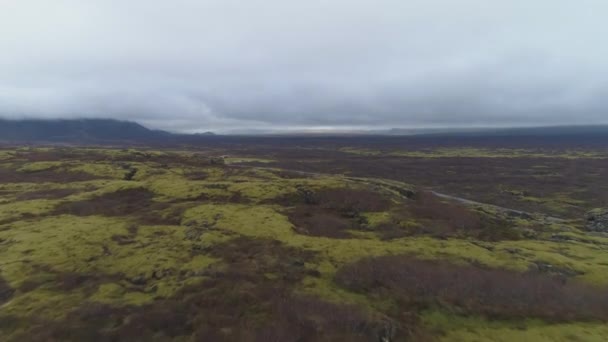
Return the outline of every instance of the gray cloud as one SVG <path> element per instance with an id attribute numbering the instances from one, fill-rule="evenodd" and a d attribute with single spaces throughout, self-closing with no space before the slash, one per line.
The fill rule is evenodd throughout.
<path id="1" fill-rule="evenodd" d="M 602 43 L 608 31 L 604 18 L 608 3 L 599 0 L 553 1 L 415 0 L 332 0 L 290 1 L 268 0 L 80 1 L 11 0 L 0 2 L 0 117 L 109 117 L 139 121 L 152 127 L 178 131 L 225 130 L 251 128 L 392 127 L 524 125 L 574 123 L 608 123 L 608 45 Z"/>

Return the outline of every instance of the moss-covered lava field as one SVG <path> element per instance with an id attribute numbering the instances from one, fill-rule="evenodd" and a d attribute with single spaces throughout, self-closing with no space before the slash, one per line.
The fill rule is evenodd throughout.
<path id="1" fill-rule="evenodd" d="M 518 341 L 606 341 L 608 335 L 608 234 L 584 231 L 583 212 L 605 204 L 605 172 L 606 154 L 598 152 L 566 152 L 548 155 L 519 150 L 442 149 L 407 151 L 379 151 L 354 147 L 326 150 L 258 151 L 209 149 L 193 150 L 51 147 L 0 149 L 0 340 L 5 341 Z M 494 172 L 494 183 L 483 178 L 484 172 Z M 568 182 L 561 180 L 571 174 L 580 177 Z"/>

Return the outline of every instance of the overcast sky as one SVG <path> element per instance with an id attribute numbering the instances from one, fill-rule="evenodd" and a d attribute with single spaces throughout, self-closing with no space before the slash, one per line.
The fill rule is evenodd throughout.
<path id="1" fill-rule="evenodd" d="M 259 129 L 424 127 L 453 126 L 487 126 L 608 123 L 608 0 L 367 0 L 163 0 L 0 0 L 0 117 L 19 118 L 26 117 L 49 118 L 103 117 L 133 120 L 154 128 L 188 132 L 212 130 Z"/>

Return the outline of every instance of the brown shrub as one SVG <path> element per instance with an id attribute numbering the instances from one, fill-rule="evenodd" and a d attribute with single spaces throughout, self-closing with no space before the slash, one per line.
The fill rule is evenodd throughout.
<path id="1" fill-rule="evenodd" d="M 309 189 L 300 187 L 297 193 L 277 199 L 282 204 L 296 204 L 296 207 L 289 211 L 288 217 L 298 233 L 315 236 L 322 236 L 334 238 L 347 238 L 351 237 L 347 230 L 352 229 L 364 229 L 367 225 L 367 220 L 362 214 L 366 212 L 375 212 L 389 209 L 392 204 L 391 199 L 379 193 L 370 190 L 346 188 L 325 189 L 315 192 Z"/>
<path id="2" fill-rule="evenodd" d="M 589 320 L 608 320 L 608 291 L 596 288 L 584 284 L 536 273 L 521 273 L 498 269 L 487 269 L 474 266 L 462 266 L 440 261 L 425 261 L 402 255 L 367 258 L 343 267 L 335 274 L 337 283 L 351 290 L 363 293 L 388 297 L 396 300 L 404 306 L 424 308 L 435 305 L 457 308 L 467 313 L 482 314 L 492 317 L 511 318 L 521 318 L 534 317 L 554 321 Z"/>
<path id="3" fill-rule="evenodd" d="M 279 177 L 285 179 L 295 179 L 310 178 L 314 177 L 310 174 L 309 174 L 302 172 L 287 170 L 279 170 L 279 171 L 272 172 Z"/>
<path id="4" fill-rule="evenodd" d="M 54 209 L 54 214 L 67 214 L 79 216 L 101 215 L 104 216 L 134 216 L 139 224 L 148 225 L 180 225 L 182 214 L 190 206 L 184 205 L 177 205 L 167 210 L 171 205 L 171 203 L 153 201 L 154 193 L 144 188 L 129 189 L 121 190 L 85 200 L 74 202 L 66 202 L 59 205 Z M 123 243 L 129 241 L 123 239 Z"/>
<path id="5" fill-rule="evenodd" d="M 112 282 L 121 280 L 124 276 L 120 274 L 88 273 L 82 273 L 71 271 L 59 271 L 47 265 L 33 265 L 38 275 L 44 275 L 44 276 L 27 279 L 20 284 L 18 288 L 21 293 L 29 292 L 43 286 L 52 288 L 53 290 L 60 291 L 70 292 L 78 289 L 89 295 L 93 293 L 97 290 L 98 286 L 104 283 Z"/>
<path id="6" fill-rule="evenodd" d="M 392 201 L 387 196 L 372 190 L 364 189 L 342 188 L 336 188 L 332 189 L 326 189 L 316 192 L 315 195 L 320 206 L 324 208 L 336 210 L 346 215 L 353 215 L 360 212 L 376 212 L 388 210 L 392 206 Z"/>
<path id="7" fill-rule="evenodd" d="M 299 280 L 309 272 L 304 267 L 306 262 L 313 260 L 314 256 L 313 252 L 285 246 L 279 241 L 275 240 L 257 239 L 252 239 L 243 237 L 239 237 L 225 243 L 213 246 L 207 250 L 207 253 L 215 257 L 221 258 L 229 264 L 231 272 L 236 272 L 242 275 L 254 272 L 253 276 L 259 276 L 259 273 L 275 272 L 283 281 L 292 282 Z"/>
<path id="8" fill-rule="evenodd" d="M 255 335 L 255 341 L 379 341 L 385 340 L 401 341 L 408 337 L 399 324 L 375 314 L 367 313 L 353 305 L 330 303 L 311 296 L 290 296 L 285 298 L 278 298 L 273 301 L 273 311 L 275 317 L 272 322 L 260 328 Z M 409 328 L 418 322 L 406 322 Z"/>
<path id="9" fill-rule="evenodd" d="M 370 229 L 366 218 L 361 214 L 368 212 L 391 211 L 391 220 L 372 228 L 384 240 L 416 235 L 428 235 L 439 238 L 458 237 L 473 237 L 477 239 L 492 241 L 521 238 L 519 233 L 510 223 L 474 211 L 461 204 L 448 202 L 429 192 L 419 192 L 414 197 L 414 201 L 395 207 L 390 198 L 369 190 L 346 189 L 328 189 L 316 192 L 301 187 L 297 193 L 278 199 L 283 204 L 296 204 L 288 213 L 288 217 L 298 233 L 315 236 L 322 236 L 336 238 L 350 238 L 349 230 Z M 414 220 L 420 224 L 401 227 L 400 222 Z"/>
<path id="10" fill-rule="evenodd" d="M 17 196 L 16 200 L 25 200 L 46 199 L 58 199 L 66 197 L 81 191 L 77 189 L 72 189 L 66 188 L 64 189 L 55 189 L 41 190 L 22 193 Z"/>
<path id="11" fill-rule="evenodd" d="M 156 204 L 152 201 L 154 194 L 150 191 L 143 188 L 137 188 L 133 189 L 126 189 L 102 195 L 91 199 L 74 202 L 68 202 L 58 205 L 55 210 L 55 214 L 67 214 L 79 216 L 101 215 L 108 216 L 121 216 L 128 215 L 150 209 L 153 204 Z"/>
<path id="12" fill-rule="evenodd" d="M 316 207 L 300 206 L 289 212 L 288 217 L 290 221 L 294 226 L 295 231 L 301 234 L 315 236 L 321 236 L 333 238 L 347 238 L 351 237 L 347 230 L 358 228 L 352 220 L 339 215 L 334 212 Z"/>
<path id="13" fill-rule="evenodd" d="M 14 159 L 24 159 L 30 162 L 46 161 L 75 160 L 90 162 L 114 162 L 118 163 L 131 162 L 142 162 L 164 164 L 164 165 L 177 164 L 193 166 L 206 166 L 213 165 L 212 158 L 202 155 L 194 155 L 194 156 L 168 152 L 162 155 L 155 154 L 144 151 L 132 151 L 122 150 L 120 154 L 109 154 L 103 150 L 82 150 L 70 148 L 56 148 L 46 151 L 20 151 L 15 153 Z"/>
<path id="14" fill-rule="evenodd" d="M 446 202 L 441 199 L 437 196 L 430 192 L 420 191 L 414 196 L 415 202 L 411 205 L 410 210 L 416 218 L 443 221 L 448 224 L 450 229 L 461 230 L 468 229 L 472 230 L 481 228 L 481 221 L 479 216 L 464 206 L 459 204 Z"/>
<path id="15" fill-rule="evenodd" d="M 105 304 L 97 303 L 90 303 L 86 302 L 68 314 L 65 319 L 58 321 L 48 321 L 40 319 L 32 319 L 22 323 L 30 329 L 24 331 L 22 330 L 12 339 L 15 341 L 82 341 L 114 341 L 117 339 L 108 332 L 112 329 L 120 325 L 124 319 L 128 316 L 129 309 L 125 308 L 113 307 Z"/>
<path id="16" fill-rule="evenodd" d="M 180 293 L 181 298 L 174 298 L 139 307 L 117 307 L 96 303 L 86 303 L 69 314 L 65 320 L 58 322 L 40 322 L 29 331 L 20 335 L 18 340 L 59 341 L 138 341 L 184 339 L 198 341 L 234 342 L 238 341 L 281 342 L 351 341 L 379 341 L 386 337 L 393 341 L 406 341 L 408 332 L 403 327 L 389 320 L 364 312 L 356 306 L 325 302 L 317 298 L 292 295 L 270 288 L 264 291 L 254 289 L 250 292 L 235 293 L 234 289 L 222 288 L 225 292 L 219 293 L 203 286 L 197 289 L 192 288 Z M 252 308 L 243 310 L 243 306 Z"/>
<path id="17" fill-rule="evenodd" d="M 163 203 L 153 202 L 147 209 L 140 212 L 137 216 L 137 222 L 143 225 L 180 225 L 181 223 L 182 215 L 185 210 L 189 208 L 189 206 L 176 206 L 171 208 L 166 211 L 162 211 L 170 205 L 167 203 Z"/>
<path id="18" fill-rule="evenodd" d="M 62 183 L 88 181 L 98 179 L 102 179 L 103 177 L 92 175 L 85 172 L 71 172 L 53 169 L 50 169 L 33 172 L 20 172 L 10 169 L 0 167 L 0 183 L 43 183 L 47 182 Z"/>
<path id="19" fill-rule="evenodd" d="M 388 210 L 392 205 L 391 199 L 387 196 L 372 190 L 366 189 L 344 188 L 329 188 L 316 191 L 303 186 L 298 186 L 297 192 L 278 197 L 267 202 L 287 206 L 293 206 L 301 204 L 312 205 L 317 205 L 322 208 L 336 211 L 345 216 L 353 216 L 361 212 L 375 212 Z"/>
<path id="20" fill-rule="evenodd" d="M 501 219 L 477 212 L 462 204 L 452 202 L 442 199 L 430 192 L 420 191 L 414 197 L 414 202 L 410 204 L 406 213 L 406 217 L 410 217 L 416 219 L 421 225 L 406 229 L 408 235 L 412 235 L 425 234 L 440 238 L 457 237 L 473 237 L 477 239 L 488 241 L 511 240 L 516 240 L 521 238 L 520 234 L 511 223 Z"/>

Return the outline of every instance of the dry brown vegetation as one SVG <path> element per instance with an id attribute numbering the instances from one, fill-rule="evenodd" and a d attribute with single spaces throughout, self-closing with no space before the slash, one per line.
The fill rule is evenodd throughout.
<path id="1" fill-rule="evenodd" d="M 55 189 L 41 190 L 22 193 L 19 194 L 16 199 L 19 200 L 25 200 L 46 199 L 58 199 L 66 197 L 81 191 L 77 189 L 63 188 L 65 189 Z M 94 190 L 92 187 L 87 190 Z"/>
<path id="2" fill-rule="evenodd" d="M 34 325 L 30 332 L 19 335 L 17 340 L 56 341 L 140 341 L 182 339 L 186 338 L 193 341 L 254 341 L 265 342 L 270 341 L 285 342 L 348 341 L 358 342 L 374 341 L 396 334 L 398 330 L 391 323 L 360 311 L 357 307 L 326 302 L 315 298 L 281 294 L 276 288 L 269 288 L 264 291 L 255 289 L 248 292 L 235 293 L 235 288 L 221 288 L 227 292 L 219 293 L 203 285 L 197 287 L 191 287 L 180 294 L 182 298 L 170 298 L 158 304 L 139 307 L 114 307 L 98 303 L 84 303 L 80 308 L 69 313 L 61 322 L 31 321 Z M 254 312 L 236 310 L 244 304 L 261 304 L 253 300 L 265 301 Z M 8 325 L 25 324 L 16 317 L 7 317 L 4 323 Z M 220 296 L 228 296 L 232 301 L 225 303 Z M 391 341 L 405 341 L 401 337 Z"/>
<path id="3" fill-rule="evenodd" d="M 39 276 L 34 278 L 27 279 L 20 284 L 17 289 L 20 294 L 30 292 L 42 287 L 49 290 L 66 292 L 75 291 L 82 291 L 88 295 L 93 294 L 101 284 L 122 280 L 125 276 L 122 274 L 107 274 L 95 272 L 85 273 L 80 273 L 73 271 L 59 271 L 48 265 L 31 265 Z"/>
<path id="4" fill-rule="evenodd" d="M 444 200 L 430 192 L 421 191 L 416 193 L 414 200 L 409 206 L 409 212 L 421 225 L 408 229 L 408 233 L 412 235 L 421 234 L 427 234 L 438 238 L 459 237 L 473 237 L 480 240 L 490 241 L 509 240 L 520 239 L 520 234 L 509 222 L 477 212 L 464 205 Z"/>
<path id="5" fill-rule="evenodd" d="M 351 189 L 347 188 L 333 189 L 325 189 L 317 192 L 304 188 L 300 188 L 297 194 L 281 199 L 277 202 L 284 204 L 297 204 L 294 208 L 289 211 L 288 216 L 298 233 L 315 236 L 322 236 L 334 238 L 347 238 L 352 235 L 347 230 L 354 229 L 366 229 L 367 222 L 362 213 L 369 212 L 383 211 L 389 209 L 392 204 L 391 200 L 374 191 L 362 189 Z"/>
<path id="6" fill-rule="evenodd" d="M 305 206 L 300 206 L 289 212 L 289 219 L 294 225 L 295 231 L 301 234 L 315 236 L 321 236 L 333 238 L 348 238 L 352 235 L 347 231 L 350 229 L 358 229 L 359 227 L 356 222 L 349 218 L 340 215 L 331 211 L 315 209 Z"/>
<path id="7" fill-rule="evenodd" d="M 565 279 L 532 272 L 522 273 L 498 269 L 488 269 L 476 266 L 465 266 L 439 261 L 423 261 L 410 256 L 398 255 L 364 259 L 344 267 L 336 275 L 337 283 L 353 291 L 390 298 L 397 301 L 399 308 L 431 308 L 436 306 L 455 309 L 467 314 L 481 314 L 495 318 L 521 318 L 534 317 L 552 321 L 599 320 L 608 322 L 608 292 L 603 288 L 597 288 Z"/>
<path id="8" fill-rule="evenodd" d="M 52 214 L 56 215 L 65 214 L 80 216 L 102 215 L 103 216 L 131 216 L 136 218 L 138 223 L 148 225 L 179 225 L 181 221 L 181 214 L 189 207 L 186 205 L 176 205 L 169 208 L 173 203 L 158 202 L 154 200 L 154 193 L 144 188 L 132 188 L 121 190 L 85 200 L 70 202 L 65 202 L 57 206 Z"/>
<path id="9" fill-rule="evenodd" d="M 163 203 L 154 203 L 147 211 L 143 211 L 136 215 L 138 223 L 145 225 L 178 225 L 181 223 L 182 213 L 189 207 L 186 205 L 179 206 L 174 206 L 166 211 L 162 212 L 160 211 L 170 204 Z"/>
<path id="10" fill-rule="evenodd" d="M 0 183 L 44 183 L 48 182 L 63 183 L 87 181 L 103 178 L 96 176 L 84 172 L 72 172 L 50 169 L 32 172 L 15 172 L 15 170 L 0 167 Z"/>
<path id="11" fill-rule="evenodd" d="M 426 235 L 438 238 L 470 237 L 486 241 L 515 240 L 521 238 L 520 233 L 510 222 L 478 212 L 464 205 L 442 199 L 431 192 L 421 191 L 411 195 L 411 200 L 401 201 L 397 200 L 393 201 L 387 196 L 376 191 L 357 189 L 327 189 L 315 192 L 301 187 L 297 193 L 273 200 L 276 203 L 294 206 L 287 213 L 297 232 L 306 235 L 336 238 L 349 238 L 353 236 L 348 230 L 364 230 L 376 232 L 382 239 L 387 240 L 409 236 Z M 373 227 L 370 227 L 363 213 L 390 211 L 390 220 Z M 416 224 L 402 224 L 408 222 Z"/>
<path id="12" fill-rule="evenodd" d="M 195 166 L 208 166 L 214 164 L 210 157 L 203 155 L 187 155 L 172 153 L 157 154 L 138 150 L 117 150 L 118 154 L 108 154 L 106 149 L 97 149 L 80 150 L 72 148 L 55 148 L 51 150 L 41 150 L 19 151 L 12 153 L 15 159 L 31 162 L 66 160 L 78 160 L 84 162 L 97 162 L 101 161 L 108 162 L 118 162 L 122 163 L 129 162 L 150 162 L 167 165 L 172 164 Z"/>
<path id="13" fill-rule="evenodd" d="M 155 193 L 143 188 L 135 188 L 133 189 L 126 189 L 102 195 L 91 199 L 73 202 L 66 202 L 57 206 L 55 210 L 55 214 L 67 214 L 79 216 L 101 215 L 108 216 L 123 216 L 133 214 L 144 210 L 148 210 L 154 205 L 153 198 Z"/>
<path id="14" fill-rule="evenodd" d="M 275 162 L 261 166 L 330 174 L 345 174 L 355 176 L 391 179 L 430 188 L 437 191 L 482 202 L 530 212 L 541 212 L 559 217 L 580 218 L 588 208 L 608 206 L 608 186 L 604 180 L 608 178 L 608 159 L 579 158 L 573 159 L 554 157 L 548 152 L 544 157 L 517 157 L 513 158 L 495 157 L 448 157 L 434 158 L 382 155 L 360 155 L 322 149 L 308 149 L 303 151 L 294 146 L 281 149 L 246 150 L 251 154 L 271 155 Z M 420 146 L 418 150 L 408 144 L 392 148 L 422 153 L 433 153 L 429 146 Z M 555 153 L 568 152 L 566 148 Z M 377 146 L 380 150 L 386 146 Z M 545 201 L 534 201 L 539 198 Z"/>
<path id="15" fill-rule="evenodd" d="M 223 262 L 205 273 L 205 280 L 182 289 L 172 297 L 141 306 L 115 307 L 97 303 L 84 303 L 60 321 L 29 320 L 33 328 L 19 336 L 17 340 L 72 341 L 114 341 L 118 340 L 143 341 L 191 337 L 196 341 L 366 341 L 395 336 L 398 329 L 389 320 L 366 312 L 352 305 L 329 303 L 313 297 L 297 295 L 292 292 L 293 285 L 312 272 L 304 265 L 315 257 L 313 253 L 283 246 L 279 241 L 249 239 L 241 237 L 216 246 L 209 251 L 212 255 L 223 258 Z M 88 278 L 77 275 L 62 275 L 62 285 L 81 284 Z M 19 326 L 19 318 L 7 317 L 13 326 Z"/>

